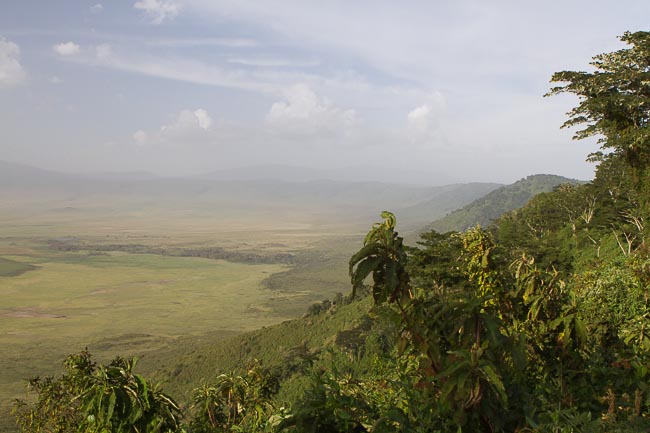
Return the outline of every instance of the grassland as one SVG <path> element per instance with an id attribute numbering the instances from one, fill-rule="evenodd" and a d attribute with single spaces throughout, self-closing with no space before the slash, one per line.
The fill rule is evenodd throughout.
<path id="1" fill-rule="evenodd" d="M 65 355 L 87 348 L 102 362 L 116 355 L 140 356 L 147 374 L 170 382 L 171 391 L 184 389 L 201 376 L 231 365 L 216 365 L 225 357 L 217 355 L 228 345 L 214 345 L 223 338 L 230 338 L 302 316 L 310 304 L 334 297 L 337 292 L 349 293 L 347 262 L 371 222 L 350 206 L 329 206 L 326 197 L 312 197 L 309 207 L 293 196 L 274 202 L 281 192 L 267 191 L 273 196 L 260 203 L 238 198 L 215 199 L 215 193 L 204 194 L 197 190 L 187 198 L 184 190 L 176 194 L 165 189 L 175 187 L 173 182 L 163 188 L 132 195 L 130 189 L 98 192 L 91 188 L 87 191 L 45 192 L 32 196 L 29 190 L 15 192 L 0 190 L 0 364 L 0 431 L 15 431 L 9 413 L 12 398 L 22 394 L 27 377 L 58 373 Z M 190 361 L 182 356 L 205 347 L 211 348 L 194 370 L 181 365 Z M 230 261 L 182 256 L 193 251 L 222 251 Z"/>
<path id="2" fill-rule="evenodd" d="M 16 276 L 35 268 L 31 265 L 27 264 L 16 261 L 3 258 L 0 258 L 0 277 L 7 277 Z"/>
<path id="3" fill-rule="evenodd" d="M 141 356 L 151 353 L 176 353 L 175 347 L 189 348 L 265 327 L 302 315 L 310 304 L 349 290 L 346 268 L 350 253 L 358 243 L 360 234 L 355 227 L 337 226 L 333 231 L 331 222 L 316 220 L 308 215 L 274 216 L 221 215 L 209 218 L 201 213 L 175 214 L 166 209 L 104 213 L 94 205 L 84 212 L 72 209 L 54 210 L 26 214 L 4 209 L 0 214 L 0 361 L 0 431 L 14 431 L 9 411 L 12 399 L 22 394 L 27 377 L 57 373 L 66 355 L 87 347 L 100 360 L 107 360 L 116 355 Z M 110 245 L 144 245 L 146 250 L 219 248 L 236 253 L 233 257 L 290 255 L 296 259 L 289 263 L 251 263 L 157 254 L 139 254 L 111 250 Z M 52 241 L 89 246 L 69 251 L 52 248 Z M 156 376 L 165 379 L 169 376 L 164 368 Z M 157 369 L 155 363 L 146 366 L 153 375 Z M 175 361 L 165 359 L 164 365 L 178 365 Z"/>
<path id="4" fill-rule="evenodd" d="M 101 357 L 110 357 L 119 353 L 134 355 L 171 344 L 178 336 L 203 334 L 208 330 L 225 335 L 259 328 L 287 318 L 282 312 L 269 309 L 265 304 L 274 297 L 288 295 L 266 290 L 261 282 L 270 275 L 285 268 L 279 265 L 248 265 L 202 259 L 111 253 L 103 255 L 66 254 L 62 256 L 29 258 L 38 268 L 18 276 L 0 278 L 0 296 L 3 300 L 0 310 L 0 345 L 3 349 L 0 358 L 3 368 L 0 372 L 0 386 L 4 398 L 16 394 L 22 386 L 21 380 L 35 374 L 53 373 L 66 354 L 88 347 Z M 8 256 L 13 261 L 25 260 L 23 256 Z"/>

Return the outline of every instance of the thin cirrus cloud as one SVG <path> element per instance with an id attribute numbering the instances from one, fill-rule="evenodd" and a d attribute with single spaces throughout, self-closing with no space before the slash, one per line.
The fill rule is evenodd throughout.
<path id="1" fill-rule="evenodd" d="M 79 62 L 142 75 L 197 84 L 217 86 L 273 93 L 273 88 L 278 87 L 271 84 L 268 79 L 243 71 L 225 69 L 217 65 L 210 65 L 198 60 L 175 57 L 162 57 L 138 55 L 123 56 L 116 53 L 105 44 L 96 47 L 96 56 L 75 60 Z"/>
<path id="2" fill-rule="evenodd" d="M 0 36 L 0 88 L 8 88 L 16 86 L 25 81 L 26 77 L 26 73 L 19 60 L 20 52 L 18 45 Z"/>
<path id="3" fill-rule="evenodd" d="M 240 57 L 236 58 L 232 58 L 228 59 L 228 63 L 249 66 L 274 67 L 312 67 L 320 65 L 320 61 L 314 59 L 310 60 L 305 60 L 281 58 L 263 57 L 251 57 L 249 58 Z"/>
<path id="4" fill-rule="evenodd" d="M 102 35 L 102 39 L 111 41 L 110 45 L 105 43 L 96 46 L 94 50 L 83 50 L 72 41 L 56 45 L 55 50 L 61 57 L 71 61 L 154 77 L 203 85 L 218 86 L 280 96 L 284 94 L 285 89 L 296 83 L 308 83 L 311 87 L 324 90 L 338 99 L 339 95 L 349 95 L 350 90 L 367 92 L 371 90 L 380 92 L 387 89 L 373 85 L 365 77 L 352 70 L 325 69 L 316 67 L 321 65 L 321 60 L 317 58 L 292 58 L 292 56 L 256 55 L 246 55 L 247 48 L 258 47 L 257 51 L 264 51 L 264 47 L 260 47 L 256 39 L 248 38 L 159 38 L 148 40 L 132 36 L 124 38 L 113 35 Z M 219 46 L 242 51 L 241 55 L 233 55 L 222 58 L 216 57 L 208 60 L 201 57 L 189 57 L 194 53 L 184 52 L 181 48 Z M 154 47 L 177 48 L 181 50 L 165 50 L 161 52 L 150 49 Z"/>
<path id="5" fill-rule="evenodd" d="M 152 24 L 161 24 L 165 21 L 172 20 L 181 12 L 181 4 L 172 0 L 142 0 L 134 3 L 133 8 L 144 11 L 146 15 L 150 18 Z"/>
<path id="6" fill-rule="evenodd" d="M 71 41 L 67 41 L 69 42 L 60 43 L 53 46 L 53 50 L 58 54 L 62 56 L 73 56 L 79 54 L 81 50 L 79 45 Z"/>
<path id="7" fill-rule="evenodd" d="M 328 52 L 351 57 L 364 64 L 395 78 L 423 85 L 449 83 L 472 92 L 482 92 L 486 85 L 509 87 L 513 81 L 531 80 L 523 85 L 530 86 L 547 79 L 558 68 L 582 64 L 624 31 L 635 29 L 633 21 L 642 21 L 621 15 L 602 20 L 600 10 L 585 0 L 579 0 L 566 5 L 567 13 L 559 15 L 544 3 L 499 2 L 495 4 L 463 0 L 456 2 L 415 2 L 416 6 L 404 7 L 394 2 L 359 2 L 336 0 L 325 2 L 307 2 L 295 0 L 269 0 L 260 2 L 220 0 L 187 0 L 187 9 L 204 17 L 242 22 L 252 27 L 265 30 L 275 38 L 304 49 L 325 47 Z M 648 5 L 633 4 L 629 10 L 650 11 Z"/>
<path id="8" fill-rule="evenodd" d="M 75 56 L 67 56 L 70 61 L 149 76 L 184 82 L 250 91 L 268 95 L 286 96 L 286 89 L 297 83 L 307 83 L 312 86 L 345 89 L 367 87 L 367 83 L 357 76 L 324 76 L 314 73 L 308 73 L 292 68 L 251 68 L 245 67 L 237 68 L 236 64 L 226 62 L 222 65 L 210 63 L 200 60 L 172 55 L 168 56 L 151 55 L 136 51 L 124 54 L 106 43 L 95 47 L 95 55 Z"/>
<path id="9" fill-rule="evenodd" d="M 316 3 L 295 1 L 236 2 L 216 0 L 190 0 L 187 5 L 196 13 L 221 19 L 236 19 L 256 27 L 265 29 L 281 40 L 289 40 L 296 45 L 305 47 L 322 46 L 333 52 L 354 56 L 360 60 L 397 76 L 411 78 L 419 75 L 419 71 L 428 73 L 426 77 L 431 77 L 430 63 L 439 64 L 439 59 L 429 60 L 420 55 L 424 52 L 440 52 L 437 48 L 442 47 L 449 36 L 451 24 L 437 17 L 448 16 L 443 10 L 448 8 L 431 6 L 406 8 L 380 1 L 375 7 L 369 7 L 366 2 L 343 2 L 337 1 Z M 468 24 L 462 29 L 469 29 L 476 18 L 470 15 L 463 17 L 464 7 L 460 5 L 457 12 L 458 20 L 466 20 Z M 343 7 L 346 13 L 340 13 Z"/>
<path id="10" fill-rule="evenodd" d="M 255 39 L 247 38 L 159 38 L 157 39 L 147 40 L 146 44 L 150 46 L 157 46 L 175 48 L 202 47 L 208 47 L 213 46 L 220 47 L 243 48 L 257 47 L 260 44 Z"/>

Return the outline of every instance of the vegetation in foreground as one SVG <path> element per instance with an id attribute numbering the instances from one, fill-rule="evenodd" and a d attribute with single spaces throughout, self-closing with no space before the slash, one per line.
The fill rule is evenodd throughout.
<path id="1" fill-rule="evenodd" d="M 571 92 L 581 97 L 581 102 L 571 113 L 567 125 L 587 125 L 576 137 L 602 135 L 603 152 L 592 156 L 599 164 L 595 180 L 590 184 L 560 187 L 554 192 L 539 195 L 524 208 L 507 215 L 489 230 L 475 228 L 463 233 L 425 233 L 418 249 L 407 248 L 396 231 L 395 217 L 386 211 L 368 234 L 361 249 L 349 262 L 354 291 L 365 291 L 366 277 L 372 277 L 369 295 L 375 305 L 371 317 L 378 318 L 366 350 L 329 354 L 329 369 L 314 368 L 305 392 L 290 408 L 283 408 L 274 396 L 281 387 L 282 375 L 255 365 L 243 372 L 220 376 L 214 382 L 197 388 L 183 425 L 179 417 L 179 405 L 132 371 L 133 363 L 119 358 L 106 366 L 96 366 L 82 355 L 70 357 L 67 373 L 58 378 L 31 381 L 37 393 L 33 402 L 17 402 L 16 416 L 24 431 L 188 431 L 405 432 L 638 432 L 650 430 L 650 298 L 650 250 L 645 242 L 650 206 L 650 32 L 636 32 L 621 37 L 631 48 L 594 57 L 595 73 L 564 72 L 554 75 L 553 81 L 566 83 L 550 93 Z M 307 352 L 302 355 L 307 371 L 315 354 Z M 354 371 L 355 364 L 372 362 L 368 371 Z"/>

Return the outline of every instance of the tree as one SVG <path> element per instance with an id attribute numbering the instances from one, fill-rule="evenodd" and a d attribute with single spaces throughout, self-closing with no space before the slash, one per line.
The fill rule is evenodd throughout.
<path id="1" fill-rule="evenodd" d="M 591 65 L 597 70 L 593 72 L 571 71 L 556 72 L 552 77 L 551 82 L 562 82 L 567 84 L 552 88 L 548 95 L 554 95 L 560 93 L 572 93 L 580 97 L 580 103 L 568 113 L 569 118 L 562 127 L 585 125 L 587 127 L 576 132 L 574 139 L 582 139 L 588 137 L 602 135 L 599 141 L 602 149 L 612 151 L 614 155 L 621 155 L 634 167 L 647 166 L 650 162 L 650 32 L 626 32 L 620 39 L 632 47 L 609 53 L 601 54 L 594 57 Z"/>
<path id="2" fill-rule="evenodd" d="M 407 267 L 408 257 L 401 238 L 395 230 L 396 220 L 391 212 L 382 212 L 383 222 L 375 223 L 365 239 L 363 248 L 350 259 L 350 276 L 354 288 L 358 288 L 369 275 L 373 276 L 372 293 L 375 304 L 396 305 L 401 320 L 402 332 L 398 346 L 405 348 L 410 344 L 411 354 L 417 361 L 419 368 L 417 387 L 426 391 L 428 402 L 422 403 L 437 415 L 437 426 L 444 430 L 453 425 L 475 431 L 494 431 L 510 421 L 506 415 L 507 397 L 502 372 L 512 370 L 504 360 L 510 359 L 506 338 L 502 333 L 501 315 L 494 311 L 496 304 L 492 301 L 501 297 L 500 279 L 492 261 L 493 241 L 489 233 L 477 228 L 459 236 L 457 241 L 447 245 L 441 244 L 445 237 L 428 236 L 432 249 L 445 251 L 447 263 L 458 263 L 459 268 L 450 279 L 455 283 L 462 274 L 467 282 L 456 287 L 445 287 L 447 276 L 442 274 L 443 280 L 426 288 L 412 287 Z"/>
<path id="3" fill-rule="evenodd" d="M 623 179 L 629 175 L 629 182 L 636 196 L 632 201 L 633 206 L 625 211 L 633 227 L 626 230 L 613 228 L 617 242 L 624 254 L 629 255 L 634 247 L 644 244 L 645 234 L 644 220 L 650 218 L 650 31 L 627 32 L 619 38 L 631 47 L 608 53 L 600 54 L 594 57 L 591 65 L 595 68 L 595 72 L 571 71 L 556 72 L 550 81 L 564 84 L 551 89 L 547 96 L 562 93 L 573 93 L 579 97 L 580 103 L 568 113 L 569 118 L 562 127 L 583 125 L 587 127 L 576 132 L 574 140 L 598 135 L 602 151 L 590 155 L 591 161 L 600 162 L 596 178 L 601 181 L 612 168 L 619 168 L 614 176 Z"/>

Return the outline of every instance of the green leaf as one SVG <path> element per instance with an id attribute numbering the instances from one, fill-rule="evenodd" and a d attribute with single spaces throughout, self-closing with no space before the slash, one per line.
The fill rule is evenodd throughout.
<path id="1" fill-rule="evenodd" d="M 504 385 L 500 377 L 492 367 L 491 365 L 485 365 L 481 367 L 481 370 L 485 376 L 497 391 L 502 403 L 507 404 L 507 396 Z"/>
<path id="2" fill-rule="evenodd" d="M 146 381 L 142 376 L 138 374 L 134 374 L 134 379 L 135 379 L 138 386 L 138 389 L 141 396 L 144 400 L 148 400 L 148 386 Z"/>
<path id="3" fill-rule="evenodd" d="M 368 257 L 359 262 L 351 277 L 352 281 L 353 289 L 360 288 L 364 280 L 375 270 L 376 270 L 381 263 L 383 259 L 382 257 Z"/>
<path id="4" fill-rule="evenodd" d="M 116 396 L 115 392 L 112 392 L 109 398 L 109 404 L 107 409 L 107 413 L 106 417 L 107 421 L 111 419 L 112 418 L 115 407 L 116 401 Z"/>
<path id="5" fill-rule="evenodd" d="M 350 277 L 353 273 L 353 270 L 355 265 L 360 261 L 368 257 L 380 254 L 382 250 L 380 245 L 376 244 L 368 244 L 363 247 L 356 253 L 352 257 L 349 262 L 349 271 Z"/>

